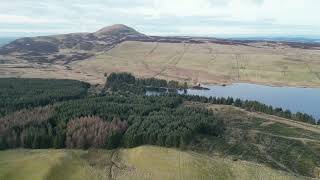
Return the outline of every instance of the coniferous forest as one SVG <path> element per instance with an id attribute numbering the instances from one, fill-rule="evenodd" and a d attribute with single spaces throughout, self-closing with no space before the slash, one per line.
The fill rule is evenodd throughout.
<path id="1" fill-rule="evenodd" d="M 218 136 L 222 135 L 224 128 L 223 122 L 215 118 L 214 114 L 209 110 L 198 108 L 190 108 L 181 106 L 183 102 L 183 98 L 178 96 L 174 97 L 168 96 L 146 96 L 129 92 L 125 92 L 118 88 L 119 91 L 113 91 L 109 87 L 103 94 L 96 96 L 88 96 L 88 90 L 89 86 L 76 81 L 56 80 L 52 82 L 49 80 L 30 79 L 27 81 L 17 81 L 17 85 L 12 80 L 3 80 L 2 86 L 4 87 L 1 97 L 6 103 L 1 104 L 2 114 L 0 121 L 0 149 L 24 147 L 25 148 L 85 148 L 96 147 L 101 148 L 132 147 L 145 144 L 151 144 L 170 147 L 181 147 L 188 144 L 192 139 L 195 134 L 206 134 L 212 136 Z M 151 80 L 142 83 L 149 85 L 154 85 L 161 81 L 155 80 Z M 19 93 L 21 89 L 27 90 L 27 94 Z M 9 102 L 16 103 L 8 106 Z M 13 107 L 19 107 L 14 110 Z M 137 85 L 140 89 L 142 86 Z M 168 86 L 165 84 L 160 86 Z M 15 95 L 10 96 L 10 93 Z"/>
<path id="2" fill-rule="evenodd" d="M 203 108 L 182 106 L 184 101 L 191 101 L 207 103 L 233 105 L 251 111 L 257 111 L 288 118 L 313 124 L 316 122 L 313 117 L 302 113 L 293 113 L 259 103 L 255 101 L 246 101 L 230 98 L 208 98 L 196 96 L 180 95 L 175 91 L 158 96 L 145 96 L 146 88 L 160 88 L 181 89 L 186 88 L 186 84 L 182 85 L 174 81 L 159 80 L 154 78 L 148 79 L 139 79 L 128 73 L 113 73 L 108 76 L 105 88 L 100 94 L 93 95 L 88 92 L 90 85 L 82 82 L 70 80 L 17 79 L 0 79 L 0 149 L 17 148 L 79 148 L 83 149 L 92 148 L 105 148 L 110 149 L 120 147 L 132 147 L 147 144 L 171 147 L 183 147 L 188 145 L 196 135 L 201 135 L 217 137 L 223 136 L 225 125 L 211 110 Z"/>
<path id="3" fill-rule="evenodd" d="M 39 106 L 43 106 L 54 103 L 60 101 L 68 100 L 73 99 L 77 99 L 86 96 L 86 93 L 90 85 L 86 83 L 78 81 L 72 80 L 66 80 L 44 79 L 34 79 L 12 78 L 0 78 L 0 116 L 13 112 L 20 109 L 26 108 L 30 108 Z"/>

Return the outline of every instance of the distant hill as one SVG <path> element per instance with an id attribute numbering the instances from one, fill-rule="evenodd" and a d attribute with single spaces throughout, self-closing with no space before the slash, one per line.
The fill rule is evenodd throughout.
<path id="1" fill-rule="evenodd" d="M 131 28 L 124 25 L 114 25 L 112 26 L 106 27 L 96 32 L 92 33 L 78 33 L 68 34 L 49 36 L 42 36 L 30 38 L 24 38 L 18 39 L 3 47 L 1 51 L 4 55 L 5 53 L 9 54 L 14 52 L 23 53 L 45 53 L 50 54 L 59 52 L 59 50 L 66 49 L 93 51 L 100 51 L 107 50 L 113 47 L 114 45 L 126 40 L 133 39 L 143 39 L 148 37 L 140 33 Z"/>
<path id="2" fill-rule="evenodd" d="M 238 40 L 247 40 L 264 41 L 272 41 L 287 42 L 291 42 L 308 43 L 320 43 L 320 38 L 314 37 L 240 37 L 234 37 L 229 39 Z"/>
<path id="3" fill-rule="evenodd" d="M 16 58 L 38 63 L 52 63 L 67 64 L 73 61 L 84 60 L 96 55 L 96 54 L 108 51 L 117 45 L 125 41 L 157 42 L 172 43 L 184 43 L 199 44 L 208 42 L 213 43 L 229 45 L 239 45 L 250 46 L 250 43 L 261 42 L 262 40 L 224 39 L 211 38 L 207 37 L 191 37 L 181 36 L 171 37 L 149 36 L 143 34 L 128 26 L 120 24 L 109 26 L 92 33 L 77 33 L 58 35 L 49 36 L 29 37 L 18 39 L 0 48 L 0 55 L 10 56 Z M 288 42 L 280 42 L 283 44 L 291 47 L 307 49 L 316 49 L 320 48 L 320 43 Z M 277 42 L 267 40 L 263 40 L 269 44 L 277 44 Z"/>
<path id="4" fill-rule="evenodd" d="M 4 46 L 0 50 L 0 54 L 5 55 L 10 55 L 15 54 L 15 57 L 30 61 L 38 61 L 42 63 L 50 63 L 54 62 L 59 61 L 66 63 L 76 60 L 81 60 L 86 59 L 94 55 L 94 53 L 99 52 L 108 51 L 116 45 L 124 41 L 129 40 L 141 40 L 148 39 L 148 36 L 142 34 L 124 25 L 115 25 L 106 27 L 96 32 L 92 33 L 78 33 L 68 34 L 49 36 L 43 36 L 28 38 L 24 38 L 18 39 Z"/>

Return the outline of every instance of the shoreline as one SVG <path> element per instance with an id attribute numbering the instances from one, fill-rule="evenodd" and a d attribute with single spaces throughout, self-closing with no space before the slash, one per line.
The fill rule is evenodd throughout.
<path id="1" fill-rule="evenodd" d="M 264 86 L 272 87 L 287 88 L 294 88 L 311 89 L 320 89 L 320 84 L 318 85 L 293 85 L 282 83 L 271 83 L 273 82 L 266 83 L 250 81 L 232 81 L 234 82 L 218 83 L 200 83 L 201 85 L 206 87 L 209 86 L 222 86 L 220 87 L 227 86 L 231 86 L 237 84 L 250 84 Z"/>

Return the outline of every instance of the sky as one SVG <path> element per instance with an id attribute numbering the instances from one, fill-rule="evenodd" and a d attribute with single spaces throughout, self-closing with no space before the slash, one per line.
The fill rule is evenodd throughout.
<path id="1" fill-rule="evenodd" d="M 186 35 L 201 36 L 224 37 L 236 37 L 275 36 L 289 36 L 320 37 L 320 12 L 319 14 L 320 0 L 0 0 L 0 36 L 30 36 L 56 34 L 78 32 L 93 32 L 101 28 L 114 24 L 124 24 L 134 28 L 143 33 L 150 35 Z"/>

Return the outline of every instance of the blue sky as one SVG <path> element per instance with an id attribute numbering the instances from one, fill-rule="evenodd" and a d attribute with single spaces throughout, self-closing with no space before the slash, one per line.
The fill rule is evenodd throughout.
<path id="1" fill-rule="evenodd" d="M 288 36 L 313 36 L 320 37 L 320 12 L 319 14 L 320 0 L 40 0 L 0 0 L 0 36 L 28 36 L 54 34 L 77 32 L 93 32 L 103 27 L 114 24 L 125 24 L 134 28 L 143 33 L 153 35 L 185 35 L 208 36 Z"/>

